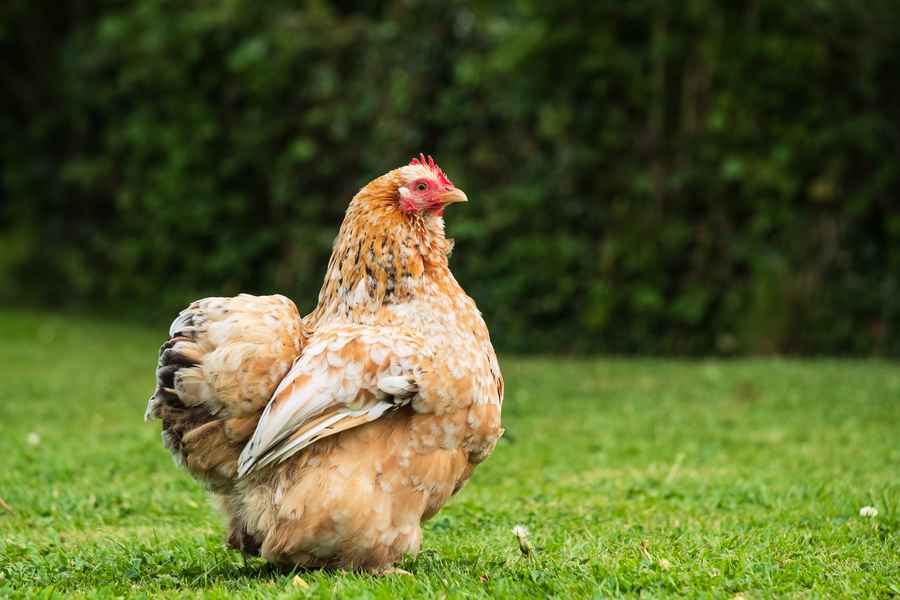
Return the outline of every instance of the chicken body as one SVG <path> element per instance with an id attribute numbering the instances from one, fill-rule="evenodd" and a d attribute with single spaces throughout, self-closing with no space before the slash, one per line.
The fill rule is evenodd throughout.
<path id="1" fill-rule="evenodd" d="M 301 321 L 289 300 L 279 296 L 212 299 L 193 304 L 176 319 L 161 355 L 158 388 L 148 407 L 148 415 L 162 417 L 164 441 L 186 468 L 218 496 L 231 521 L 230 544 L 244 551 L 286 565 L 382 570 L 421 546 L 421 522 L 435 514 L 493 449 L 502 432 L 499 421 L 504 385 L 486 326 L 477 309 L 450 272 L 448 258 L 452 244 L 444 235 L 442 212 L 445 204 L 465 199 L 436 166 L 423 159 L 372 181 L 353 199 L 339 233 L 315 310 Z"/>

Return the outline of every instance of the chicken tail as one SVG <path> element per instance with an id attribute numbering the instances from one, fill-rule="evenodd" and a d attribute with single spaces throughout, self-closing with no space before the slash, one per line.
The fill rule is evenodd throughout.
<path id="1" fill-rule="evenodd" d="M 157 387 L 148 402 L 145 419 L 161 418 L 163 443 L 181 465 L 216 492 L 227 493 L 237 474 L 237 461 L 243 447 L 253 434 L 260 415 L 276 387 L 300 353 L 304 340 L 303 324 L 295 305 L 287 298 L 278 295 L 258 297 L 243 294 L 232 298 L 209 298 L 195 302 L 179 314 L 170 327 L 168 340 L 161 346 L 157 371 Z"/>

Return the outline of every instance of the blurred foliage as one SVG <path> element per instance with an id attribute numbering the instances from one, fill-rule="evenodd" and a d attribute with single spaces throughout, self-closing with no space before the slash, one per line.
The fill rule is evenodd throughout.
<path id="1" fill-rule="evenodd" d="M 110 312 L 160 317 L 199 295 L 281 291 L 311 309 L 343 210 L 350 197 L 367 180 L 405 162 L 419 150 L 434 154 L 474 202 L 448 212 L 448 231 L 458 241 L 453 270 L 483 310 L 500 347 L 511 350 L 682 353 L 778 352 L 900 354 L 900 24 L 900 6 L 892 0 L 783 2 L 776 0 L 662 2 L 646 0 L 471 2 L 419 1 L 217 1 L 7 0 L 0 8 L 0 178 L 0 299 L 41 304 L 111 307 Z"/>

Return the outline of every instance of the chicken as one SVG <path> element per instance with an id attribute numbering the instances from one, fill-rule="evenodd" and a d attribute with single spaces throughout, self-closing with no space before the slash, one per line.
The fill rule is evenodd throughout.
<path id="1" fill-rule="evenodd" d="M 415 554 L 421 546 L 421 523 L 432 516 L 466 483 L 474 468 L 491 453 L 503 432 L 500 420 L 504 384 L 486 326 L 473 300 L 464 293 L 447 265 L 453 243 L 444 236 L 443 208 L 468 199 L 431 159 L 421 157 L 372 181 L 353 197 L 337 237 L 315 309 L 302 319 L 292 301 L 282 296 L 211 298 L 194 302 L 177 316 L 160 351 L 156 391 L 148 403 L 146 417 L 162 419 L 162 440 L 179 464 L 207 486 L 230 519 L 230 546 L 286 566 L 341 568 L 386 573 L 406 554 Z"/>

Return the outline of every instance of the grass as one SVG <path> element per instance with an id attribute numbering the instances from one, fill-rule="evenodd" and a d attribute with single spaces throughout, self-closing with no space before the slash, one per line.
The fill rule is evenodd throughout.
<path id="1" fill-rule="evenodd" d="M 257 560 L 246 561 L 223 546 L 224 527 L 197 484 L 175 468 L 159 442 L 158 427 L 141 420 L 161 332 L 52 315 L 9 311 L 0 313 L 0 495 L 14 513 L 0 508 L 0 597 L 313 597 L 317 598 L 690 596 L 695 597 L 900 597 L 900 368 L 884 362 L 767 360 L 717 361 L 504 359 L 508 387 L 504 417 L 509 434 L 465 489 L 426 527 L 422 554 L 401 564 L 416 577 L 375 578 L 362 574 L 301 572 L 306 587 Z M 534 554 L 523 558 L 510 530 L 518 523 L 528 527 Z M 860 507 L 876 506 L 878 517 L 861 518 Z"/>

